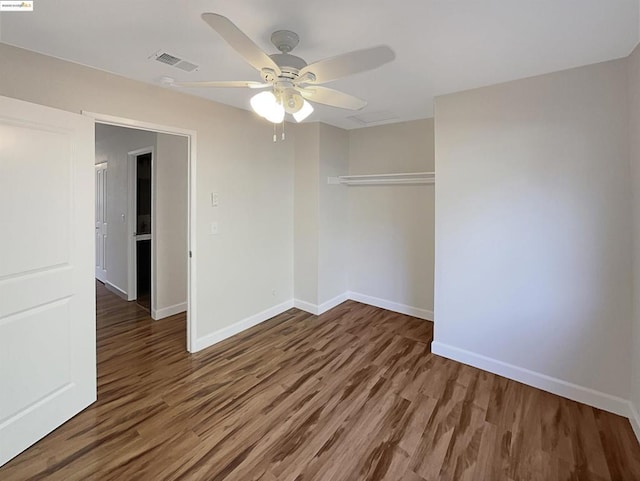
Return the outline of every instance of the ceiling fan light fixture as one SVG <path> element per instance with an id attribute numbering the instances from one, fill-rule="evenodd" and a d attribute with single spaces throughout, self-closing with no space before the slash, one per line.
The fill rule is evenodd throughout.
<path id="1" fill-rule="evenodd" d="M 314 110 L 313 106 L 308 102 L 305 100 L 303 100 L 303 104 L 301 108 L 296 112 L 292 114 L 295 120 L 299 123 L 301 122 L 309 116 Z"/>
<path id="2" fill-rule="evenodd" d="M 286 112 L 290 114 L 294 114 L 302 109 L 304 100 L 300 94 L 296 90 L 292 88 L 288 88 L 282 93 L 283 103 Z"/>
<path id="3" fill-rule="evenodd" d="M 284 120 L 285 110 L 283 106 L 278 101 L 275 95 L 270 91 L 265 91 L 257 94 L 251 98 L 250 103 L 253 110 L 262 117 L 273 123 L 280 123 Z"/>
<path id="4" fill-rule="evenodd" d="M 264 117 L 267 120 L 272 123 L 277 124 L 282 123 L 284 119 L 285 115 L 285 112 L 281 105 L 277 105 L 269 115 Z"/>

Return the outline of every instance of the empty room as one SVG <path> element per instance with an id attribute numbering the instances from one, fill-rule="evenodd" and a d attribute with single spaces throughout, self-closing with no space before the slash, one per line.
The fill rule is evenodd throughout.
<path id="1" fill-rule="evenodd" d="M 640 0 L 293 1 L 151 0 L 0 0 L 0 480 L 4 480 L 523 481 L 640 481 Z"/>

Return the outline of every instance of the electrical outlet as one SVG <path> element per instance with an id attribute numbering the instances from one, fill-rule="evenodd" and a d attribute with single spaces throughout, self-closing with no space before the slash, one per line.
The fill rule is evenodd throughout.
<path id="1" fill-rule="evenodd" d="M 212 207 L 217 207 L 219 204 L 219 194 L 216 192 L 212 192 L 211 195 L 211 203 Z"/>

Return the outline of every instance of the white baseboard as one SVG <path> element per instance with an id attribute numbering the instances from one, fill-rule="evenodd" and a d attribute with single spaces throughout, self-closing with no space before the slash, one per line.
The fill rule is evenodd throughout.
<path id="1" fill-rule="evenodd" d="M 155 310 L 153 308 L 151 311 L 151 317 L 155 320 L 159 320 L 183 312 L 187 311 L 187 302 L 183 302 L 166 307 Z"/>
<path id="2" fill-rule="evenodd" d="M 192 352 L 196 352 L 211 346 L 219 342 L 265 321 L 293 307 L 293 301 L 289 300 L 278 305 L 272 307 L 246 318 L 224 328 L 218 330 L 203 337 L 196 339 L 194 348 Z"/>
<path id="3" fill-rule="evenodd" d="M 120 297 L 128 301 L 128 296 L 127 292 L 112 283 L 108 281 L 104 281 L 104 284 L 106 288 Z"/>
<path id="4" fill-rule="evenodd" d="M 433 353 L 522 383 L 535 387 L 554 394 L 626 417 L 630 416 L 628 401 L 622 398 L 533 371 L 446 344 L 433 341 L 431 347 Z"/>
<path id="5" fill-rule="evenodd" d="M 433 321 L 433 311 L 431 311 L 415 307 L 406 305 L 383 299 L 355 292 L 348 292 L 348 298 L 356 301 L 377 307 L 423 319 Z"/>
<path id="6" fill-rule="evenodd" d="M 315 315 L 319 315 L 348 300 L 348 293 L 345 292 L 319 305 L 314 304 L 298 299 L 294 299 L 293 306 L 304 311 Z"/>
<path id="7" fill-rule="evenodd" d="M 318 306 L 318 315 L 323 313 L 335 307 L 349 299 L 348 295 L 349 294 L 345 292 L 323 303 Z"/>
<path id="8" fill-rule="evenodd" d="M 302 300 L 297 299 L 293 299 L 293 307 L 302 310 L 311 314 L 318 315 L 318 305 L 307 302 Z"/>
<path id="9" fill-rule="evenodd" d="M 375 297 L 355 292 L 348 291 L 335 297 L 334 298 L 319 305 L 310 303 L 299 299 L 294 299 L 294 307 L 303 310 L 312 314 L 319 315 L 349 299 L 373 306 L 427 320 L 433 320 L 433 312 L 428 310 L 406 305 Z"/>
<path id="10" fill-rule="evenodd" d="M 640 442 L 640 414 L 633 403 L 629 400 L 629 419 L 634 432 L 639 442 Z"/>

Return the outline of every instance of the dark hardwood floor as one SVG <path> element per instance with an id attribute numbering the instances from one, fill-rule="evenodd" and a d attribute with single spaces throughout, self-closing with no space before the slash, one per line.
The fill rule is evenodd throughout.
<path id="1" fill-rule="evenodd" d="M 190 355 L 185 350 L 185 319 L 183 314 L 155 322 L 135 303 L 125 302 L 98 285 L 98 402 L 0 469 L 0 480 L 263 480 L 267 481 L 352 480 L 393 480 L 416 481 L 448 480 L 501 481 L 539 480 L 622 481 L 640 480 L 640 448 L 626 419 L 430 354 L 432 323 L 350 301 L 318 317 L 293 309 L 198 354 Z"/>

